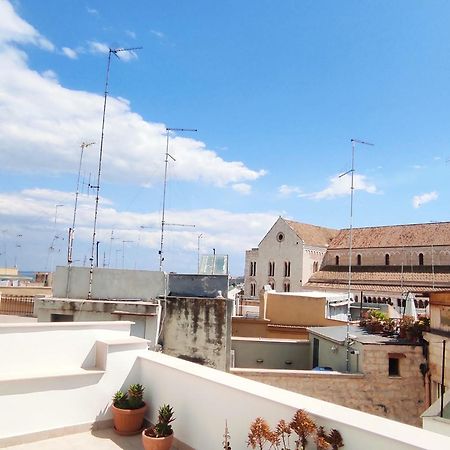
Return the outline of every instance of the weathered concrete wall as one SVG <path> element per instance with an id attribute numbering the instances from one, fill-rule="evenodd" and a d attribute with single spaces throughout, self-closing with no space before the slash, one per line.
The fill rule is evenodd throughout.
<path id="1" fill-rule="evenodd" d="M 145 302 L 127 302 L 123 301 L 117 302 L 108 301 L 80 300 L 74 300 L 51 298 L 36 298 L 34 306 L 34 315 L 38 318 L 38 322 L 50 322 L 55 321 L 56 316 L 61 321 L 85 322 L 98 321 L 130 321 L 134 323 L 131 326 L 131 335 L 150 340 L 153 347 L 156 343 L 157 339 L 159 305 Z"/>
<path id="2" fill-rule="evenodd" d="M 245 370 L 233 369 L 232 373 L 251 379 L 320 399 L 412 425 L 421 426 L 420 414 L 426 409 L 425 400 L 424 382 L 418 366 L 422 360 L 422 347 L 389 345 L 371 345 L 370 357 L 365 349 L 366 355 L 363 365 L 364 374 L 349 374 L 305 371 L 269 371 L 249 369 Z M 400 376 L 388 377 L 388 352 L 406 354 L 400 361 Z"/>
<path id="3" fill-rule="evenodd" d="M 302 370 L 306 370 L 310 368 L 309 340 L 303 341 L 287 339 L 266 339 L 244 338 L 232 337 L 232 348 L 234 351 L 235 367 L 240 368 L 289 369 Z"/>
<path id="4" fill-rule="evenodd" d="M 187 274 L 169 274 L 169 289 L 170 296 L 187 297 L 201 297 L 214 298 L 219 295 L 219 290 L 224 298 L 228 296 L 228 275 L 209 275 Z"/>
<path id="5" fill-rule="evenodd" d="M 168 298 L 166 309 L 163 305 L 161 333 L 163 352 L 167 354 L 221 370 L 229 370 L 230 364 L 231 336 L 231 319 L 233 302 L 227 299 L 195 298 L 177 297 L 179 298 Z"/>
<path id="6" fill-rule="evenodd" d="M 157 272 L 138 270 L 125 270 L 98 268 L 94 268 L 92 283 L 92 299 L 125 299 L 152 300 L 159 296 L 164 294 L 164 286 L 165 280 L 163 272 Z M 54 297 L 63 298 L 83 299 L 87 298 L 89 289 L 89 268 L 85 267 L 67 267 L 57 266 L 53 284 L 53 291 Z"/>

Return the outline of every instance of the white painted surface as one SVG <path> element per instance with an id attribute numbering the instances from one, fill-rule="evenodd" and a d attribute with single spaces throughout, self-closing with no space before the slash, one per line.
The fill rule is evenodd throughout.
<path id="1" fill-rule="evenodd" d="M 245 450 L 249 425 L 258 415 L 266 418 L 273 427 L 280 418 L 289 419 L 298 408 L 304 408 L 320 426 L 338 429 L 343 436 L 346 450 L 413 449 L 442 449 L 450 447 L 450 438 L 283 390 L 157 353 L 139 349 L 139 340 L 133 338 L 128 349 L 124 329 L 125 323 L 114 324 L 110 323 L 69 324 L 0 325 L 0 341 L 5 349 L 4 343 L 12 339 L 7 359 L 2 357 L 2 366 L 14 373 L 18 364 L 24 367 L 18 345 L 31 342 L 35 354 L 27 350 L 26 357 L 32 358 L 35 363 L 43 365 L 40 353 L 45 355 L 44 346 L 63 346 L 67 354 L 63 360 L 81 365 L 85 360 L 96 361 L 97 357 L 87 356 L 77 348 L 79 340 L 86 349 L 99 347 L 98 359 L 106 358 L 105 373 L 94 373 L 88 376 L 62 377 L 55 371 L 54 379 L 34 379 L 21 384 L 20 379 L 12 388 L 10 383 L 0 383 L 2 391 L 0 395 L 0 441 L 5 438 L 76 426 L 110 418 L 109 407 L 112 394 L 124 386 L 138 382 L 146 386 L 145 399 L 149 404 L 148 418 L 154 422 L 160 404 L 169 403 L 174 407 L 176 418 L 174 425 L 176 437 L 190 446 L 200 450 L 217 448 L 221 441 L 226 419 L 231 433 L 232 450 Z M 51 370 L 53 366 L 47 362 L 42 369 Z M 89 345 L 86 337 L 89 333 L 92 339 Z M 28 368 L 24 373 L 32 375 Z M 147 346 L 143 340 L 142 349 Z"/>
<path id="2" fill-rule="evenodd" d="M 149 417 L 153 422 L 156 418 L 157 408 L 164 403 L 172 404 L 177 419 L 174 423 L 174 431 L 178 439 L 197 449 L 210 449 L 217 448 L 223 434 L 226 419 L 231 435 L 231 445 L 234 450 L 245 450 L 246 444 L 250 423 L 258 416 L 264 417 L 274 427 L 280 418 L 290 419 L 298 408 L 306 410 L 320 426 L 338 429 L 342 434 L 346 450 L 381 450 L 427 449 L 432 450 L 450 448 L 450 439 L 431 432 L 343 407 L 263 384 L 173 358 L 163 354 L 151 352 L 139 358 L 139 380 L 150 388 L 146 395 L 150 405 Z"/>
<path id="3" fill-rule="evenodd" d="M 130 322 L 114 322 L 98 323 L 89 323 L 57 323 L 22 325 L 0 325 L 0 353 L 2 357 L 2 363 L 0 367 L 0 448 L 2 439 L 66 427 L 89 423 L 110 418 L 109 407 L 112 395 L 125 384 L 138 355 L 148 346 L 144 340 L 139 346 L 134 337 L 129 347 L 125 343 L 129 336 Z M 97 341 L 108 340 L 106 360 L 106 372 L 94 369 L 97 357 Z M 114 346 L 114 342 L 118 342 L 120 346 Z"/>

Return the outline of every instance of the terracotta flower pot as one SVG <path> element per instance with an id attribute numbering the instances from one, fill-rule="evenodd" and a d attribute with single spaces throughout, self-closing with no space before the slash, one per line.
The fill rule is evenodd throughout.
<path id="1" fill-rule="evenodd" d="M 121 409 L 116 407 L 112 405 L 113 420 L 114 424 L 114 429 L 118 434 L 123 435 L 131 435 L 140 433 L 144 425 L 144 417 L 147 407 L 147 405 L 137 409 Z"/>
<path id="2" fill-rule="evenodd" d="M 152 437 L 145 435 L 145 429 L 142 433 L 142 443 L 145 450 L 170 450 L 173 442 L 174 437 L 173 432 L 170 436 L 160 438 Z"/>

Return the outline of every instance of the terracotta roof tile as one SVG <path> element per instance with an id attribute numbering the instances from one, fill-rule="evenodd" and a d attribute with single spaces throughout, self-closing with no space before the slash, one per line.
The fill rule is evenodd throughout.
<path id="1" fill-rule="evenodd" d="M 358 228 L 354 228 L 352 232 L 352 244 L 353 248 L 401 247 L 407 247 L 416 246 L 420 247 L 429 246 L 450 245 L 450 222 L 401 225 Z M 329 249 L 343 249 L 349 247 L 349 229 L 342 229 L 335 237 L 329 245 Z"/>
<path id="2" fill-rule="evenodd" d="M 302 239 L 306 245 L 318 246 L 327 247 L 335 236 L 338 234 L 338 230 L 307 224 L 297 222 L 289 220 L 284 221 L 291 227 L 298 237 Z"/>

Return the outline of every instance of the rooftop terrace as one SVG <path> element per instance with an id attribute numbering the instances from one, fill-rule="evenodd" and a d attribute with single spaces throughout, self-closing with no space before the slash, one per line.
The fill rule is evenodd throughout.
<path id="1" fill-rule="evenodd" d="M 343 437 L 346 450 L 413 449 L 437 449 L 450 448 L 450 438 L 434 433 L 249 380 L 148 350 L 147 341 L 129 336 L 131 322 L 91 322 L 87 323 L 0 324 L 0 352 L 2 359 L 0 370 L 0 447 L 22 444 L 21 449 L 71 448 L 96 449 L 123 448 L 132 450 L 136 437 L 121 439 L 105 430 L 111 427 L 110 403 L 112 394 L 119 389 L 132 383 L 140 383 L 146 386 L 145 400 L 149 405 L 147 420 L 154 423 L 158 406 L 167 402 L 174 407 L 176 418 L 174 425 L 175 437 L 187 448 L 206 450 L 220 448 L 226 420 L 230 431 L 232 450 L 245 449 L 250 423 L 258 416 L 265 417 L 273 427 L 280 418 L 290 419 L 297 409 L 304 409 L 318 425 L 339 430 Z M 77 433 L 70 437 L 54 438 L 69 433 Z M 93 426 L 103 430 L 90 431 Z"/>

